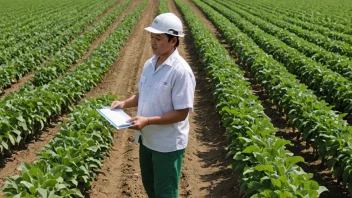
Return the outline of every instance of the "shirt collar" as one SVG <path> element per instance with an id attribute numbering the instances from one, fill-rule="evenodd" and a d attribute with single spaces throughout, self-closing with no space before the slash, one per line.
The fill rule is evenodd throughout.
<path id="1" fill-rule="evenodd" d="M 177 56 L 179 56 L 179 51 L 178 53 L 177 47 L 172 54 L 159 66 L 165 65 L 172 66 L 172 63 Z M 157 61 L 159 57 L 158 55 L 154 55 L 152 58 L 152 62 L 154 63 L 154 66 Z"/>

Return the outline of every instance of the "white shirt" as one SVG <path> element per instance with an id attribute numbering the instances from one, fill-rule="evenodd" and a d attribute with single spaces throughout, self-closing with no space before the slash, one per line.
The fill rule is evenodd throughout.
<path id="1" fill-rule="evenodd" d="M 194 75 L 188 63 L 181 57 L 176 49 L 155 71 L 156 64 L 159 57 L 155 55 L 145 63 L 138 85 L 139 93 L 137 116 L 151 117 L 154 116 L 160 116 L 170 111 L 189 108 L 191 113 L 193 109 L 194 93 L 196 84 Z M 188 142 L 189 126 L 188 116 L 184 121 L 166 125 L 147 125 L 140 131 L 135 131 L 135 141 L 138 141 L 139 136 L 142 136 L 143 145 L 153 150 L 161 152 L 170 152 L 186 148 Z"/>

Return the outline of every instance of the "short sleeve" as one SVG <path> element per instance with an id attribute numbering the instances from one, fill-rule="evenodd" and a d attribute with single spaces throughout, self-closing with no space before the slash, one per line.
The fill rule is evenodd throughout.
<path id="1" fill-rule="evenodd" d="M 181 71 L 180 73 L 179 71 L 175 79 L 175 82 L 172 89 L 172 101 L 174 109 L 175 110 L 177 110 L 189 108 L 191 113 L 192 110 L 193 112 L 194 95 L 195 87 L 195 80 L 194 76 L 192 72 L 185 71 Z"/>

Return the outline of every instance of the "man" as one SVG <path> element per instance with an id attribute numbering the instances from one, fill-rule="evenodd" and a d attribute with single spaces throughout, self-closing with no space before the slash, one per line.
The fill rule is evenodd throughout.
<path id="1" fill-rule="evenodd" d="M 177 48 L 179 44 L 179 37 L 184 37 L 182 23 L 178 17 L 171 13 L 164 13 L 156 17 L 150 27 L 144 28 L 150 33 L 152 50 L 155 55 L 145 63 L 138 85 L 138 93 L 123 101 L 114 101 L 110 108 L 128 108 L 138 106 L 137 116 L 127 121 L 136 123 L 130 128 L 135 129 L 135 140 L 140 143 L 139 157 L 143 184 L 147 193 L 150 198 L 174 198 L 178 197 L 178 185 L 180 177 L 182 161 L 188 140 L 189 128 L 188 114 L 193 110 L 194 93 L 196 84 L 193 73 L 189 65 L 179 54 Z"/>

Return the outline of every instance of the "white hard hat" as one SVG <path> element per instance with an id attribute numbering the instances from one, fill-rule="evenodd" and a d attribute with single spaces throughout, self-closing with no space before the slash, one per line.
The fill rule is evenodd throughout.
<path id="1" fill-rule="evenodd" d="M 160 34 L 164 33 L 180 37 L 184 37 L 183 30 L 183 26 L 181 21 L 175 14 L 171 13 L 164 13 L 157 16 L 152 23 L 152 25 L 144 29 L 146 30 L 153 33 Z"/>

